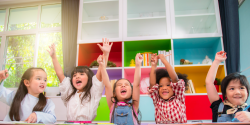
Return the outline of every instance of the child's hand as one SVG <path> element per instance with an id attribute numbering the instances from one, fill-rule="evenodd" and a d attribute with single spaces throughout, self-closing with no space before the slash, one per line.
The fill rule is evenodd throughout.
<path id="1" fill-rule="evenodd" d="M 53 43 L 50 47 L 49 45 L 50 50 L 47 49 L 47 50 L 49 53 L 51 57 L 52 58 L 56 57 L 56 53 L 55 44 Z"/>
<path id="2" fill-rule="evenodd" d="M 137 66 L 141 66 L 141 65 L 143 59 L 142 55 L 139 53 L 137 53 L 135 59 L 136 64 Z"/>
<path id="3" fill-rule="evenodd" d="M 113 44 L 112 42 L 109 46 L 109 39 L 105 38 L 105 41 L 104 38 L 102 38 L 103 44 L 103 46 L 102 46 L 99 44 L 97 44 L 103 52 L 104 53 L 109 53 Z"/>
<path id="4" fill-rule="evenodd" d="M 236 118 L 241 122 L 250 122 L 250 112 L 244 111 L 239 111 L 241 112 L 237 112 L 235 115 L 235 119 Z"/>
<path id="5" fill-rule="evenodd" d="M 159 59 L 163 60 L 167 58 L 164 58 L 171 55 L 171 54 L 166 55 L 162 54 L 160 54 L 158 55 L 158 59 Z"/>
<path id="6" fill-rule="evenodd" d="M 221 52 L 217 52 L 215 58 L 216 61 L 222 62 L 226 60 L 227 56 L 226 57 L 226 52 L 224 51 L 219 51 Z"/>
<path id="7" fill-rule="evenodd" d="M 37 117 L 36 113 L 32 113 L 25 121 L 27 121 L 27 123 L 36 123 L 37 119 Z"/>
<path id="8" fill-rule="evenodd" d="M 97 61 L 99 64 L 100 65 L 98 66 L 105 67 L 105 61 L 103 55 L 99 55 L 99 57 L 98 57 Z"/>
<path id="9" fill-rule="evenodd" d="M 8 71 L 7 69 L 0 71 L 0 81 L 7 78 L 9 76 Z"/>
<path id="10" fill-rule="evenodd" d="M 157 54 L 155 53 L 151 55 L 151 65 L 153 66 L 157 66 L 158 60 Z"/>

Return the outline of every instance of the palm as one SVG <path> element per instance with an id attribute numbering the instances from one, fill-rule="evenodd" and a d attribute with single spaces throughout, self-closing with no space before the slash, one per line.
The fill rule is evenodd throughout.
<path id="1" fill-rule="evenodd" d="M 111 45 L 107 44 L 103 44 L 103 46 L 101 48 L 102 51 L 105 52 L 110 52 L 111 48 Z"/>
<path id="2" fill-rule="evenodd" d="M 53 43 L 52 45 L 48 47 L 51 49 L 47 50 L 49 53 L 51 57 L 55 56 L 55 45 Z"/>
<path id="3" fill-rule="evenodd" d="M 157 58 L 156 54 L 153 54 L 151 61 L 152 66 L 153 65 L 156 65 L 157 63 Z"/>

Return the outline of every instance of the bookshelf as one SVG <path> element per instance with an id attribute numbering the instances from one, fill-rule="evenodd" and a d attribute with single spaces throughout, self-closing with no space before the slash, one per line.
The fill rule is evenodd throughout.
<path id="1" fill-rule="evenodd" d="M 212 115 L 206 112 L 210 111 L 205 85 L 205 79 L 211 64 L 201 64 L 207 54 L 210 59 L 214 60 L 216 52 L 223 50 L 223 45 L 221 27 L 219 15 L 218 0 L 80 0 L 78 32 L 77 57 L 77 66 L 87 65 L 88 66 L 102 53 L 96 43 L 101 43 L 103 37 L 108 37 L 113 44 L 110 54 L 109 60 L 115 63 L 118 67 L 108 67 L 107 69 L 110 79 L 116 79 L 125 78 L 129 80 L 133 83 L 134 72 L 135 68 L 129 66 L 131 59 L 135 58 L 136 53 L 142 53 L 147 52 L 158 53 L 158 49 L 167 51 L 172 50 L 173 69 L 177 72 L 187 74 L 188 78 L 192 80 L 196 93 L 192 94 L 186 94 L 187 116 L 188 120 L 207 120 L 212 119 Z M 152 103 L 152 99 L 146 95 L 141 95 L 140 104 L 140 109 L 142 113 L 142 121 L 154 121 L 154 107 Z M 98 109 L 98 114 L 95 121 L 109 121 L 108 117 L 102 117 L 110 114 L 106 103 L 105 94 L 103 96 Z M 203 105 L 208 106 L 200 116 L 191 112 L 196 109 L 192 104 L 197 99 L 201 100 L 195 106 Z M 221 63 L 216 78 L 223 79 L 226 75 L 225 63 Z M 150 70 L 151 66 L 142 66 L 142 79 L 149 77 Z M 180 59 L 185 59 L 194 63 L 187 65 L 180 65 Z M 100 16 L 107 16 L 108 20 L 100 20 Z M 90 68 L 95 74 L 98 68 Z M 156 68 L 165 68 L 163 65 Z"/>

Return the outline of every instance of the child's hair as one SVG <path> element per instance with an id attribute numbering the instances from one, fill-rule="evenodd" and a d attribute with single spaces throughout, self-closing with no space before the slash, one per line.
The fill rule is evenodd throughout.
<path id="1" fill-rule="evenodd" d="M 170 77 L 166 69 L 157 69 L 156 72 L 156 83 L 159 84 L 160 80 L 164 77 L 170 78 Z M 186 74 L 182 74 L 177 72 L 177 75 L 179 79 L 183 79 L 185 83 L 185 90 L 188 90 L 188 82 L 187 75 Z"/>
<path id="2" fill-rule="evenodd" d="M 83 91 L 86 93 L 82 96 L 81 101 L 81 103 L 84 99 L 88 99 L 88 102 L 91 98 L 90 90 L 92 86 L 92 78 L 94 75 L 93 71 L 88 68 L 90 67 L 84 66 L 78 66 L 76 67 L 75 67 L 71 74 L 70 82 L 73 89 L 72 93 L 66 98 L 66 101 L 69 101 L 72 96 L 76 93 L 77 89 L 73 86 L 73 81 L 72 83 L 73 77 L 73 75 L 76 73 L 86 73 L 88 77 L 88 80 L 86 85 L 83 89 Z"/>
<path id="3" fill-rule="evenodd" d="M 113 88 L 113 97 L 111 97 L 111 101 L 116 104 L 113 106 L 113 110 L 112 115 L 111 122 L 114 122 L 114 118 L 113 120 L 114 116 L 114 111 L 117 104 L 118 101 L 119 103 L 119 101 L 115 95 L 115 91 L 116 85 L 118 81 L 123 79 L 128 81 L 130 84 L 131 88 L 131 92 L 133 92 L 133 86 L 132 85 L 129 80 L 125 79 L 126 78 L 122 78 L 118 80 L 114 83 Z M 135 117 L 138 124 L 139 125 L 140 125 L 141 121 L 140 123 L 141 120 L 141 113 L 139 109 L 139 107 L 137 113 L 140 118 L 136 116 L 136 114 L 133 107 L 133 101 L 132 103 L 131 106 L 132 104 L 132 109 L 134 117 Z M 133 93 L 132 93 L 130 97 L 127 99 L 125 99 L 125 103 L 127 103 L 128 105 L 128 100 L 129 102 L 132 98 Z M 112 101 L 112 98 L 114 98 L 115 102 Z M 137 100 L 132 100 L 135 101 Z"/>
<path id="4" fill-rule="evenodd" d="M 249 97 L 249 87 L 250 89 L 249 83 L 247 79 L 244 75 L 240 75 L 240 73 L 239 73 L 235 72 L 237 73 L 232 73 L 228 75 L 222 80 L 221 84 L 221 88 L 223 99 L 224 101 L 226 98 L 226 89 L 228 85 L 230 82 L 230 81 L 235 80 L 239 80 L 241 85 L 245 86 L 247 90 L 247 92 Z"/>
<path id="5" fill-rule="evenodd" d="M 44 69 L 40 68 L 28 68 L 24 73 L 21 79 L 20 85 L 19 86 L 12 103 L 11 106 L 9 114 L 9 116 L 12 121 L 17 120 L 15 121 L 20 121 L 19 111 L 21 104 L 22 101 L 28 92 L 28 90 L 24 83 L 24 80 L 30 80 L 30 79 L 33 75 L 35 70 L 43 70 L 45 73 Z M 40 93 L 39 96 L 39 100 L 38 102 L 33 109 L 33 111 L 42 111 L 44 107 L 45 107 L 47 102 L 46 97 L 42 94 L 44 93 Z"/>

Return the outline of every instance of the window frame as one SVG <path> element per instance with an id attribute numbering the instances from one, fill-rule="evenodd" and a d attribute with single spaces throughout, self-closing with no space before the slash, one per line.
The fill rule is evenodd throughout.
<path id="1" fill-rule="evenodd" d="M 7 37 L 14 36 L 33 35 L 35 35 L 35 43 L 33 61 L 33 67 L 37 67 L 38 54 L 39 42 L 40 34 L 49 33 L 54 33 L 61 32 L 61 27 L 47 28 L 41 28 L 41 18 L 42 6 L 50 5 L 61 4 L 61 1 L 59 0 L 52 0 L 50 1 L 45 1 L 29 3 L 23 3 L 18 5 L 16 4 L 10 5 L 6 5 L 0 6 L 0 9 L 3 10 L 5 9 L 6 11 L 4 22 L 4 28 L 3 32 L 0 32 L 1 41 L 0 54 L 0 60 L 3 60 L 1 61 L 0 62 L 0 70 L 1 70 L 5 69 L 3 67 L 5 63 L 4 62 L 5 59 L 9 59 L 4 57 L 6 57 L 5 53 L 6 49 Z M 33 7 L 36 6 L 38 7 L 37 24 L 36 28 L 35 29 L 23 30 L 8 31 L 8 26 L 10 11 L 10 9 L 21 8 L 29 7 Z M 12 89 L 16 89 L 14 88 L 9 88 Z"/>

